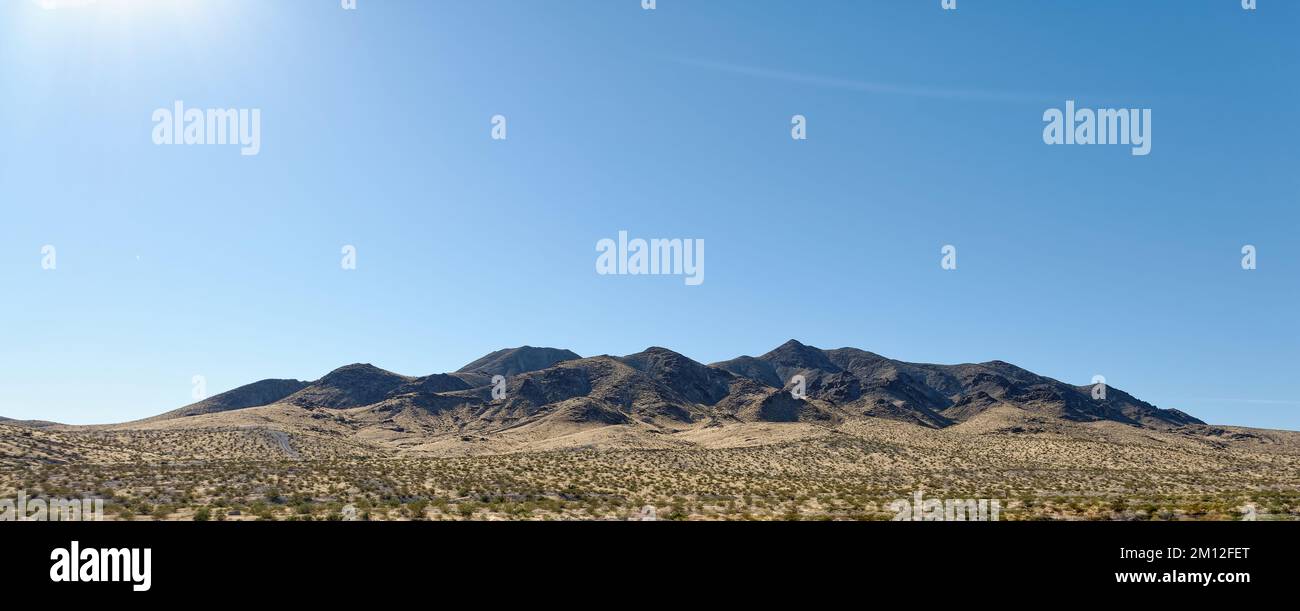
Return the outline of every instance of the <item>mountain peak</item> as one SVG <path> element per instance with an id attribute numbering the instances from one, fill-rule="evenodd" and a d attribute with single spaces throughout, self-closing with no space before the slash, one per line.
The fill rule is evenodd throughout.
<path id="1" fill-rule="evenodd" d="M 392 373 L 369 363 L 351 363 L 337 368 L 326 374 L 325 378 L 334 375 L 348 375 L 360 373 Z"/>
<path id="2" fill-rule="evenodd" d="M 688 366 L 694 368 L 706 366 L 667 348 L 652 346 L 640 352 L 621 357 L 615 359 L 641 371 L 666 367 L 675 367 Z"/>
<path id="3" fill-rule="evenodd" d="M 412 379 L 366 363 L 355 363 L 337 368 L 286 399 L 286 402 L 303 407 L 347 408 L 371 404 L 381 400 L 392 391 Z"/>
<path id="4" fill-rule="evenodd" d="M 525 346 L 494 351 L 462 367 L 455 373 L 474 373 L 510 376 L 548 368 L 562 361 L 580 359 L 581 356 L 569 350 L 546 347 Z"/>
<path id="5" fill-rule="evenodd" d="M 792 371 L 805 369 L 838 372 L 839 368 L 829 358 L 824 351 L 792 339 L 778 347 L 758 358 L 769 363 L 774 366 L 783 379 Z"/>
<path id="6" fill-rule="evenodd" d="M 628 358 L 640 356 L 651 356 L 673 358 L 689 358 L 677 352 L 667 348 L 656 346 L 650 346 L 640 352 L 629 355 L 623 358 Z"/>

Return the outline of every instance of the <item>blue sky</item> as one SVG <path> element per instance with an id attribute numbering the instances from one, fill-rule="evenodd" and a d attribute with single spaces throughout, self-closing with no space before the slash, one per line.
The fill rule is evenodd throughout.
<path id="1" fill-rule="evenodd" d="M 624 354 L 661 344 L 704 362 L 766 352 L 791 337 L 824 348 L 854 346 L 910 361 L 950 363 L 1001 359 L 1079 385 L 1102 373 L 1112 386 L 1215 423 L 1299 429 L 1300 281 L 1300 141 L 1297 120 L 1300 3 L 1264 0 L 1253 14 L 1233 0 L 1181 2 L 963 0 L 949 13 L 935 0 L 776 2 L 661 0 L 652 12 L 635 0 L 525 2 L 360 0 L 352 12 L 332 1 L 103 1 L 45 11 L 34 0 L 0 4 L 0 267 L 0 416 L 89 423 L 137 419 L 191 402 L 191 376 L 204 375 L 210 394 L 269 377 L 313 379 L 347 362 L 367 362 L 408 375 L 453 370 L 493 349 L 528 344 L 569 348 L 583 355 Z M 635 237 L 705 239 L 706 281 L 690 288 L 678 277 L 596 275 L 594 244 L 621 230 Z M 1069 99 L 1083 107 L 1152 108 L 1152 154 L 1138 158 L 1123 146 L 1046 146 L 1041 115 Z M 243 157 L 235 146 L 154 146 L 151 113 L 177 100 L 191 107 L 261 109 L 261 152 Z M 940 269 L 940 247 L 958 247 L 958 270 Z M 1258 270 L 1240 269 L 1243 244 L 1258 247 Z M 507 116 L 508 140 L 492 141 L 490 117 Z M 808 140 L 791 140 L 790 119 L 807 116 Z M 358 248 L 356 271 L 339 267 L 345 243 Z M 57 270 L 41 269 L 41 246 L 57 247 Z"/>

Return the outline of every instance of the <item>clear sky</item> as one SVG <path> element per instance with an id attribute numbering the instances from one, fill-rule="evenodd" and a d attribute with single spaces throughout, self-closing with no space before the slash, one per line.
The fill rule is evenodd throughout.
<path id="1" fill-rule="evenodd" d="M 191 403 L 192 376 L 204 375 L 210 394 L 268 377 L 314 379 L 346 363 L 366 362 L 411 376 L 453 370 L 491 350 L 525 344 L 569 348 L 585 356 L 666 346 L 703 362 L 763 353 L 791 338 L 824 348 L 854 346 L 908 361 L 951 363 L 1001 359 L 1068 382 L 1088 384 L 1094 375 L 1161 407 L 1176 407 L 1213 423 L 1300 429 L 1300 319 L 1300 125 L 1297 121 L 1300 2 L 1264 0 L 1250 13 L 1233 0 L 1179 2 L 960 0 L 957 11 L 943 11 L 938 0 L 819 1 L 661 0 L 652 12 L 635 0 L 490 1 L 362 0 L 349 12 L 335 0 L 75 1 L 11 0 L 0 9 L 0 415 L 78 423 L 124 421 Z M 596 275 L 596 242 L 621 230 L 634 237 L 705 239 L 705 283 L 687 287 L 681 277 Z M 190 107 L 261 109 L 261 153 L 243 157 L 236 146 L 155 146 L 151 114 L 178 100 Z M 1126 146 L 1046 146 L 1042 114 L 1068 100 L 1089 108 L 1151 108 L 1151 154 L 1133 157 Z M 791 116 L 807 116 L 808 140 L 791 139 Z M 958 269 L 942 270 L 940 248 L 957 246 Z M 1257 246 L 1258 269 L 1240 268 L 1244 244 Z M 489 137 L 496 114 L 507 117 L 507 140 Z M 342 270 L 340 250 L 357 247 L 357 269 Z M 56 246 L 56 269 L 43 270 L 41 248 Z"/>

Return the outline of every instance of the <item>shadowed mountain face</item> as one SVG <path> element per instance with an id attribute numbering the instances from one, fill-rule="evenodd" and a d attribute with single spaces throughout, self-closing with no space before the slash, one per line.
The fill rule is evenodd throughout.
<path id="1" fill-rule="evenodd" d="M 761 357 L 744 357 L 716 364 L 720 367 L 771 385 L 771 376 L 787 381 L 795 375 L 804 375 L 808 397 L 825 400 L 842 408 L 863 415 L 915 421 L 929 426 L 942 427 L 966 420 L 990 408 L 1005 404 L 1035 413 L 1077 421 L 1111 420 L 1136 425 L 1166 428 L 1201 422 L 1177 410 L 1162 410 L 1111 387 L 1106 389 L 1104 398 L 1093 399 L 1093 386 L 1075 386 L 1044 377 L 1002 361 L 955 365 L 916 364 L 897 361 L 854 348 L 822 350 L 792 340 Z"/>
<path id="2" fill-rule="evenodd" d="M 415 379 L 387 371 L 369 364 L 352 364 L 337 369 L 299 391 L 288 397 L 285 402 L 297 406 L 311 408 L 349 408 L 373 404 L 382 400 L 399 387 L 412 383 Z"/>
<path id="3" fill-rule="evenodd" d="M 712 366 L 732 373 L 739 376 L 748 378 L 769 386 L 780 387 L 784 385 L 783 379 L 778 375 L 774 366 L 769 362 L 749 356 L 743 356 L 731 360 L 712 364 Z"/>
<path id="4" fill-rule="evenodd" d="M 342 367 L 309 384 L 290 380 L 264 380 L 163 415 L 172 418 L 278 403 L 310 409 L 348 410 L 357 423 L 372 423 L 385 429 L 488 434 L 524 427 L 541 431 L 572 431 L 574 426 L 632 425 L 672 432 L 700 423 L 751 422 L 799 422 L 833 424 L 870 417 L 904 421 L 937 429 L 964 422 L 994 408 L 1021 410 L 1029 416 L 1083 422 L 1105 420 L 1162 430 L 1201 422 L 1179 411 L 1159 409 L 1117 389 L 1107 388 L 1104 397 L 1093 398 L 1093 387 L 1069 385 L 1000 361 L 976 364 L 942 365 L 906 363 L 854 348 L 823 350 L 792 340 L 766 354 L 705 365 L 665 348 L 655 347 L 628 356 L 583 358 L 565 349 L 524 347 L 493 352 L 453 373 L 410 378 L 363 363 Z M 803 376 L 805 396 L 794 397 L 795 376 Z M 494 394 L 491 378 L 505 375 L 506 383 Z"/>
<path id="5" fill-rule="evenodd" d="M 266 379 L 239 387 L 203 400 L 154 417 L 151 419 L 170 419 L 261 406 L 278 402 L 308 386 L 308 382 L 289 379 Z"/>
<path id="6" fill-rule="evenodd" d="M 517 348 L 498 350 L 467 364 L 455 373 L 475 373 L 490 376 L 496 375 L 511 376 L 523 373 L 547 368 L 563 361 L 582 358 L 570 350 L 524 346 Z"/>
<path id="7" fill-rule="evenodd" d="M 452 392 L 472 389 L 475 385 L 460 377 L 450 374 L 435 374 L 414 379 L 394 389 L 394 394 L 418 393 L 422 394 Z"/>
<path id="8" fill-rule="evenodd" d="M 735 377 L 718 368 L 706 366 L 665 348 L 653 347 L 643 352 L 623 357 L 617 360 L 644 374 L 673 392 L 678 397 L 691 403 L 713 405 L 729 395 Z"/>

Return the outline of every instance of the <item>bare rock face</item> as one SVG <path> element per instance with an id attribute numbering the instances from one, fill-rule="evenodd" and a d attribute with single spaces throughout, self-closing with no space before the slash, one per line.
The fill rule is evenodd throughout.
<path id="1" fill-rule="evenodd" d="M 706 366 L 665 348 L 652 347 L 642 352 L 620 358 L 620 361 L 647 375 L 665 386 L 682 399 L 692 403 L 714 405 L 730 393 L 730 387 L 734 376 L 726 371 L 713 367 Z"/>
<path id="2" fill-rule="evenodd" d="M 582 358 L 577 354 L 569 350 L 540 347 L 523 346 L 523 347 L 499 350 L 484 356 L 462 367 L 457 373 L 475 373 L 489 376 L 502 375 L 507 377 L 548 368 L 567 360 L 572 360 Z"/>
<path id="3" fill-rule="evenodd" d="M 308 408 L 349 408 L 378 403 L 399 388 L 413 381 L 413 379 L 381 369 L 369 364 L 352 364 L 337 369 L 285 399 L 285 403 Z"/>
<path id="4" fill-rule="evenodd" d="M 391 392 L 396 395 L 414 393 L 426 394 L 431 393 L 442 393 L 469 390 L 475 387 L 470 383 L 459 377 L 448 374 L 433 374 L 426 376 L 412 379 L 411 381 L 403 384 Z"/>
<path id="5" fill-rule="evenodd" d="M 521 376 L 507 388 L 508 405 L 518 406 L 527 411 L 534 411 L 542 406 L 574 398 L 587 396 L 591 393 L 593 377 L 598 379 L 608 374 L 600 366 L 594 364 L 580 367 L 555 367 Z"/>
<path id="6" fill-rule="evenodd" d="M 786 384 L 796 374 L 806 379 L 808 397 L 833 404 L 836 409 L 855 414 L 908 421 L 939 428 L 961 422 L 995 405 L 1008 404 L 1028 411 L 1075 421 L 1110 420 L 1138 426 L 1169 428 L 1201 422 L 1180 411 L 1159 409 L 1116 389 L 1108 389 L 1105 400 L 1092 399 L 1090 386 L 1072 386 L 999 360 L 978 364 L 944 365 L 906 363 L 854 348 L 822 350 L 792 340 L 759 357 L 741 357 L 715 365 L 766 385 Z"/>
<path id="7" fill-rule="evenodd" d="M 769 362 L 750 356 L 742 356 L 731 360 L 712 364 L 712 366 L 746 378 L 752 379 L 768 386 L 779 387 L 784 386 L 784 381 L 778 376 L 774 367 Z"/>

